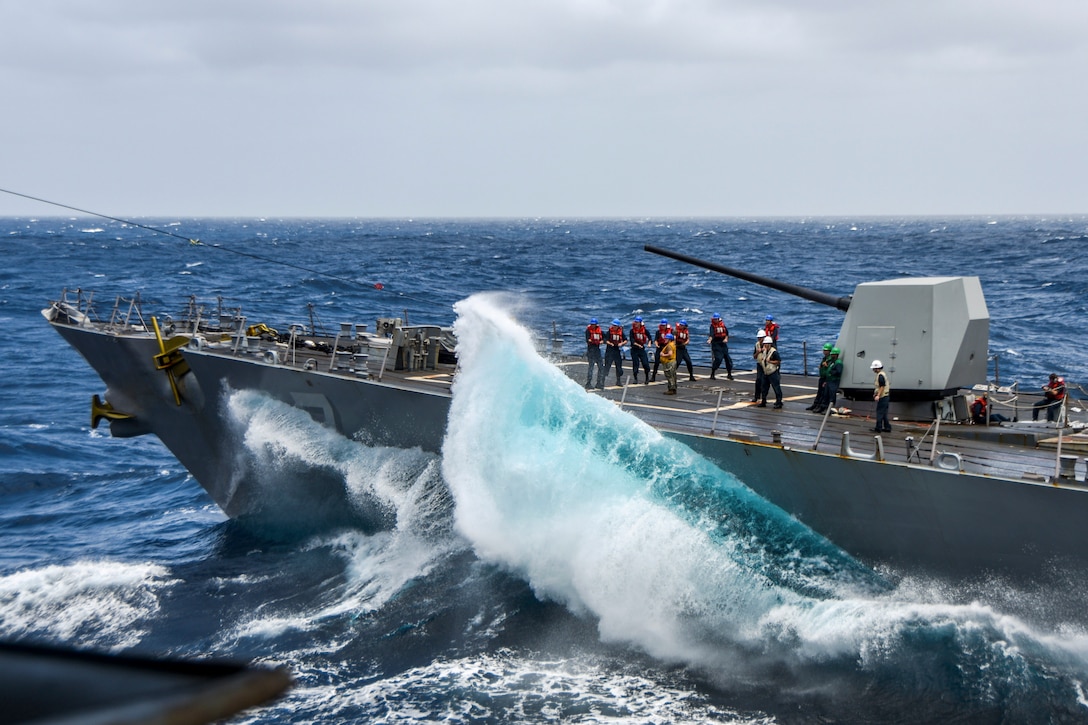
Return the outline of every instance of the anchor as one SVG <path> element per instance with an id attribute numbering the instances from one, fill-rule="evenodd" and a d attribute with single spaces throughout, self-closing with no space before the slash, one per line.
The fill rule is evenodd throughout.
<path id="1" fill-rule="evenodd" d="M 167 340 L 163 339 L 156 317 L 152 316 L 151 320 L 155 335 L 160 348 L 160 353 L 153 355 L 156 369 L 165 371 L 169 379 L 170 387 L 177 405 L 181 406 L 181 398 L 178 386 L 178 379 L 188 372 L 190 368 L 180 352 L 180 349 L 190 342 L 188 337 L 179 335 Z"/>
<path id="2" fill-rule="evenodd" d="M 101 400 L 99 396 L 96 394 L 92 396 L 91 407 L 91 428 L 96 430 L 102 419 L 106 419 L 110 421 L 132 419 L 132 415 L 117 410 L 107 401 Z"/>

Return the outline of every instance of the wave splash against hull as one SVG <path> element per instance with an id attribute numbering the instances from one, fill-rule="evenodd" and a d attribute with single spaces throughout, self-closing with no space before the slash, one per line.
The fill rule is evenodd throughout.
<path id="1" fill-rule="evenodd" d="M 441 468 L 455 500 L 455 524 L 481 558 L 526 579 L 538 595 L 595 618 L 603 640 L 631 644 L 665 661 L 679 661 L 716 675 L 757 679 L 771 667 L 780 677 L 783 664 L 811 686 L 812 671 L 836 672 L 860 688 L 882 679 L 927 699 L 937 691 L 954 692 L 977 707 L 1022 708 L 1059 699 L 1084 716 L 1080 693 L 1088 670 L 1088 638 L 1081 633 L 1053 637 L 984 606 L 910 601 L 838 549 L 750 491 L 742 483 L 599 397 L 589 394 L 534 351 L 530 336 L 506 311 L 514 302 L 480 294 L 457 304 L 458 374 Z M 948 666 L 934 671 L 934 659 Z"/>

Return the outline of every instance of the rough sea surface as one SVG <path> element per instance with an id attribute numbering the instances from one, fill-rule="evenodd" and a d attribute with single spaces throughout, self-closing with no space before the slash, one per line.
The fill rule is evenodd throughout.
<path id="1" fill-rule="evenodd" d="M 467 220 L 135 219 L 177 237 L 102 218 L 0 218 L 0 317 L 7 332 L 0 344 L 0 637 L 117 652 L 235 659 L 290 667 L 297 685 L 282 699 L 232 722 L 548 723 L 1088 722 L 1088 616 L 1066 622 L 1032 616 L 1032 602 L 1065 596 L 1074 610 L 1088 610 L 1085 584 L 1072 581 L 1064 591 L 1018 591 L 995 581 L 984 592 L 867 570 L 712 466 L 572 383 L 534 352 L 557 335 L 568 352 L 579 351 L 587 318 L 685 318 L 700 333 L 716 311 L 746 340 L 770 313 L 781 323 L 784 369 L 799 373 L 839 331 L 841 312 L 644 252 L 648 243 L 843 296 L 863 281 L 904 276 L 978 275 L 991 313 L 990 377 L 1036 389 L 1053 370 L 1075 386 L 1087 381 L 1083 333 L 1088 317 L 1088 218 Z M 308 469 L 338 472 L 358 496 L 378 500 L 396 516 L 394 529 L 372 535 L 349 525 L 326 526 L 299 511 L 303 526 L 286 528 L 228 521 L 156 438 L 115 439 L 89 426 L 89 401 L 104 385 L 38 314 L 64 288 L 94 290 L 100 313 L 139 291 L 147 312 L 178 314 L 189 295 L 243 308 L 250 320 L 280 327 L 313 319 L 329 328 L 391 315 L 458 326 L 462 366 L 442 457 L 351 442 L 254 392 L 235 393 L 229 409 L 246 426 L 249 454 L 265 462 L 269 489 L 295 487 Z M 697 364 L 709 361 L 706 347 L 693 346 Z"/>

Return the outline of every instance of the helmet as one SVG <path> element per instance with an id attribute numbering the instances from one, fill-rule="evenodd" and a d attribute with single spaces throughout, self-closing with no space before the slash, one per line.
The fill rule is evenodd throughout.
<path id="1" fill-rule="evenodd" d="M 590 322 L 591 325 L 594 325 L 598 324 L 598 319 L 596 318 L 591 318 L 589 322 Z"/>
<path id="2" fill-rule="evenodd" d="M 831 355 L 839 355 L 841 352 L 840 348 L 836 346 L 835 346 L 831 348 Z"/>
<path id="3" fill-rule="evenodd" d="M 621 323 L 619 319 L 617 318 L 615 319 L 613 319 L 611 324 L 617 326 L 621 325 Z"/>
<path id="4" fill-rule="evenodd" d="M 759 330 L 758 330 L 756 334 L 757 338 L 762 339 L 766 334 L 765 330 L 761 329 Z"/>
<path id="5" fill-rule="evenodd" d="M 883 367 L 882 362 L 879 360 L 874 360 L 871 364 L 871 369 L 875 370 L 882 369 Z"/>
<path id="6" fill-rule="evenodd" d="M 765 344 L 773 344 L 774 340 L 771 336 L 765 336 L 762 341 Z"/>
<path id="7" fill-rule="evenodd" d="M 686 327 L 688 323 L 684 320 L 683 319 L 678 321 L 678 325 L 684 326 Z"/>
<path id="8" fill-rule="evenodd" d="M 672 333 L 668 333 L 663 337 L 668 340 L 672 340 L 674 339 L 674 335 Z"/>
<path id="9" fill-rule="evenodd" d="M 639 323 L 643 322 L 643 318 L 641 316 L 637 316 L 634 318 L 634 322 L 638 322 Z"/>
<path id="10" fill-rule="evenodd" d="M 719 313 L 715 313 L 712 315 L 712 319 L 721 319 L 721 315 Z"/>
<path id="11" fill-rule="evenodd" d="M 766 314 L 765 320 L 769 321 L 773 321 L 774 319 L 774 317 L 773 316 L 768 314 L 767 316 Z"/>
<path id="12" fill-rule="evenodd" d="M 663 318 L 660 322 L 660 325 L 669 325 L 668 320 Z"/>
<path id="13" fill-rule="evenodd" d="M 823 348 L 824 351 L 829 351 L 832 349 L 833 345 L 830 343 L 824 343 Z"/>

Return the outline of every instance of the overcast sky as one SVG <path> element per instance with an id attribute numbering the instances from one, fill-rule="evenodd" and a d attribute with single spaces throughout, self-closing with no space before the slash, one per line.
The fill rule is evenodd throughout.
<path id="1" fill-rule="evenodd" d="M 0 131 L 0 187 L 114 215 L 327 216 L 702 216 L 1088 213 L 1088 3 L 1082 0 L 243 0 L 0 0 Z M 62 211 L 0 193 L 0 214 L 53 215 Z"/>

